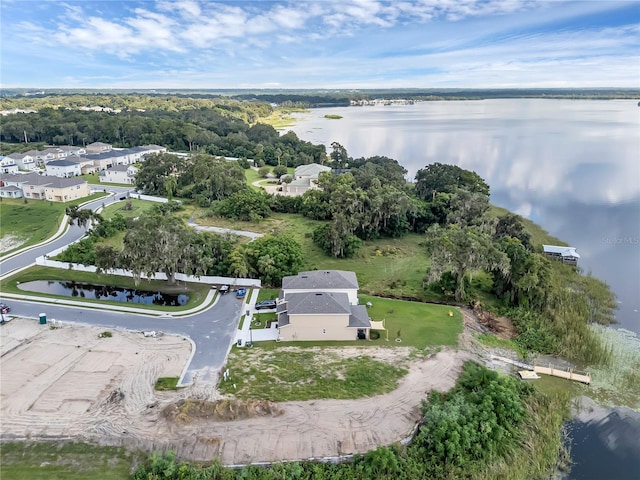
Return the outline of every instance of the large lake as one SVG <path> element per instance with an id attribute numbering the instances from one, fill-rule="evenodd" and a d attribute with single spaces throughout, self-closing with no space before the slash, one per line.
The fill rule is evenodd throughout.
<path id="1" fill-rule="evenodd" d="M 308 113 L 296 114 L 296 124 L 291 128 L 301 139 L 329 146 L 334 141 L 343 145 L 353 158 L 383 155 L 395 159 L 407 169 L 412 180 L 417 170 L 432 162 L 450 163 L 475 171 L 489 183 L 493 203 L 530 218 L 555 236 L 577 248 L 581 256 L 580 267 L 611 285 L 619 301 L 617 316 L 620 326 L 640 333 L 640 108 L 635 100 L 598 101 L 536 99 L 504 99 L 477 101 L 422 102 L 412 105 L 399 105 L 313 109 Z M 342 115 L 340 120 L 323 118 L 328 114 Z"/>
<path id="2" fill-rule="evenodd" d="M 580 267 L 611 285 L 619 301 L 618 325 L 640 334 L 640 112 L 637 101 L 599 101 L 532 99 L 504 99 L 479 101 L 425 102 L 412 105 L 328 108 L 296 115 L 296 125 L 290 128 L 302 139 L 329 146 L 334 141 L 343 145 L 353 158 L 383 155 L 398 160 L 409 172 L 408 178 L 413 179 L 417 170 L 432 162 L 455 164 L 477 172 L 490 184 L 493 203 L 530 218 L 555 236 L 576 247 L 581 255 Z M 607 410 L 589 420 L 572 422 L 570 440 L 574 466 L 568 478 L 577 480 L 610 478 L 636 480 L 640 472 L 638 441 L 640 434 L 640 415 L 627 410 Z M 323 118 L 326 114 L 342 115 L 342 119 L 334 120 Z"/>

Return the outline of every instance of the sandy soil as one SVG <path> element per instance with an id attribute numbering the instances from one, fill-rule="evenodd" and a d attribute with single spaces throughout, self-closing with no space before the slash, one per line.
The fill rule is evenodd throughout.
<path id="1" fill-rule="evenodd" d="M 113 330 L 113 338 L 99 338 L 100 329 L 74 325 L 52 330 L 31 320 L 16 319 L 1 327 L 0 394 L 3 439 L 68 438 L 149 450 L 160 448 L 176 450 L 180 456 L 194 460 L 210 460 L 218 455 L 224 464 L 299 459 L 363 452 L 408 437 L 420 417 L 419 407 L 427 392 L 433 389 L 446 390 L 452 387 L 464 361 L 472 356 L 468 352 L 446 349 L 430 357 L 413 362 L 396 390 L 388 394 L 355 400 L 327 400 L 279 403 L 282 414 L 228 422 L 196 420 L 189 424 L 171 422 L 160 415 L 161 408 L 186 397 L 217 396 L 216 392 L 199 392 L 189 388 L 178 392 L 154 392 L 153 385 L 159 376 L 178 376 L 190 356 L 190 343 L 179 337 L 146 338 L 139 334 Z M 378 352 L 381 359 L 389 353 Z M 387 359 L 397 361 L 396 354 Z"/>
<path id="2" fill-rule="evenodd" d="M 7 252 L 17 248 L 24 243 L 24 240 L 14 235 L 8 234 L 0 237 L 0 252 Z"/>

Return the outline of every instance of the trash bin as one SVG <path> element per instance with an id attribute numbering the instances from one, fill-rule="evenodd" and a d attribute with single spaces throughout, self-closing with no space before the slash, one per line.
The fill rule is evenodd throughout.
<path id="1" fill-rule="evenodd" d="M 46 320 L 46 313 L 40 313 L 39 316 L 39 323 L 43 325 L 47 323 Z"/>
<path id="2" fill-rule="evenodd" d="M 238 347 L 242 346 L 242 339 L 238 339 L 237 341 L 237 345 Z"/>

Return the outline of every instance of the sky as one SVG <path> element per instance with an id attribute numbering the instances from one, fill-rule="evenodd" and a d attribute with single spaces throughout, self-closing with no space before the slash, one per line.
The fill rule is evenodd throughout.
<path id="1" fill-rule="evenodd" d="M 363 88 L 575 88 L 598 87 L 640 88 L 640 1 L 595 0 L 585 2 L 520 0 L 354 0 L 242 1 L 167 0 L 149 1 L 63 1 L 0 0 L 0 86 L 4 88 L 302 88 L 352 89 Z"/>

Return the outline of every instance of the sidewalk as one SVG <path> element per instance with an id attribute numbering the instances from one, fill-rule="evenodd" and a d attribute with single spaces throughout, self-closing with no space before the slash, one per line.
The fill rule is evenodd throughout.
<path id="1" fill-rule="evenodd" d="M 259 312 L 254 308 L 259 294 L 259 288 L 253 288 L 250 298 L 246 305 L 246 314 L 242 325 L 242 329 L 238 329 L 235 342 L 237 344 L 240 339 L 243 347 L 249 342 L 277 340 L 279 333 L 277 328 L 272 328 L 268 329 L 264 328 L 255 329 L 251 329 L 251 326 L 254 320 L 253 315 Z"/>

